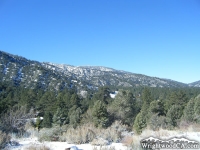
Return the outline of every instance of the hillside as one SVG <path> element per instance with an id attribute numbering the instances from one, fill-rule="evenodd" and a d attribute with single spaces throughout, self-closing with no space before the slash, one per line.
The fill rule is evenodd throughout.
<path id="1" fill-rule="evenodd" d="M 36 61 L 32 61 L 22 57 L 10 54 L 0 51 L 0 78 L 2 82 L 11 82 L 15 84 L 15 85 L 19 85 L 24 87 L 27 88 L 37 88 L 50 89 L 52 88 L 57 90 L 60 89 L 67 87 L 71 87 L 72 83 L 70 82 L 74 79 L 72 78 L 74 77 L 65 75 L 60 72 L 54 71 L 43 67 L 42 63 Z"/>
<path id="2" fill-rule="evenodd" d="M 78 79 L 89 82 L 92 85 L 94 85 L 98 87 L 101 86 L 130 87 L 144 86 L 155 87 L 186 87 L 187 85 L 182 83 L 171 80 L 158 78 L 156 77 L 152 77 L 140 74 L 137 74 L 119 70 L 116 70 L 111 68 L 94 66 L 74 66 L 62 64 L 44 63 L 43 64 L 44 66 L 52 70 L 56 70 L 65 74 L 66 75 L 72 75 Z"/>
<path id="3" fill-rule="evenodd" d="M 12 82 L 17 85 L 32 88 L 36 88 L 52 89 L 59 90 L 59 89 L 75 87 L 79 89 L 95 89 L 98 87 L 103 86 L 126 87 L 136 87 L 140 86 L 159 87 L 188 87 L 188 85 L 183 83 L 167 79 L 164 79 L 156 77 L 152 77 L 140 74 L 137 74 L 105 67 L 93 66 L 74 66 L 63 64 L 57 64 L 53 63 L 41 62 L 29 60 L 25 58 L 0 51 L 0 76 L 2 81 Z M 200 86 L 200 84 L 191 83 L 189 86 Z"/>
<path id="4" fill-rule="evenodd" d="M 200 81 L 195 81 L 197 82 L 190 83 L 189 86 L 192 87 L 200 87 Z"/>

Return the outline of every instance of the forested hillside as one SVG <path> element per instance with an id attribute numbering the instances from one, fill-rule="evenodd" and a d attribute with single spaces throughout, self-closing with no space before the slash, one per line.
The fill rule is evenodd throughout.
<path id="1" fill-rule="evenodd" d="M 161 127 L 166 128 L 173 128 L 178 126 L 181 121 L 186 121 L 199 123 L 199 100 L 200 88 L 178 88 L 174 89 L 168 88 L 150 88 L 146 87 L 126 89 L 120 89 L 115 93 L 115 97 L 111 98 L 111 95 L 114 91 L 107 87 L 102 87 L 96 92 L 92 91 L 88 91 L 84 97 L 77 93 L 76 89 L 67 89 L 60 91 L 56 91 L 19 87 L 15 85 L 3 82 L 0 84 L 0 113 L 4 114 L 15 107 L 25 106 L 28 111 L 33 110 L 36 117 L 45 117 L 40 126 L 49 128 L 56 124 L 60 126 L 68 124 L 75 128 L 80 125 L 86 123 L 91 122 L 97 127 L 105 128 L 111 125 L 114 121 L 118 120 L 132 128 L 133 127 L 138 133 L 142 131 L 142 129 L 149 125 L 154 129 Z M 1 121 L 1 126 L 3 131 L 7 131 L 2 118 Z"/>

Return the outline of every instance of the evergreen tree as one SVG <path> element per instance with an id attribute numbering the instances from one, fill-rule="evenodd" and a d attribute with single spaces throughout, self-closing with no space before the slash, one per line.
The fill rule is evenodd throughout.
<path id="1" fill-rule="evenodd" d="M 142 93 L 142 99 L 143 103 L 142 108 L 143 110 L 147 110 L 148 109 L 151 102 L 153 100 L 152 97 L 150 90 L 146 87 L 145 87 Z"/>
<path id="2" fill-rule="evenodd" d="M 104 103 L 101 101 L 99 100 L 95 102 L 92 112 L 93 120 L 96 127 L 107 127 L 109 124 L 109 119 L 107 110 Z"/>
<path id="3" fill-rule="evenodd" d="M 135 120 L 134 123 L 134 129 L 139 135 L 141 133 L 144 128 L 146 128 L 147 124 L 147 116 L 145 112 L 144 111 L 140 111 L 142 112 L 138 113 L 138 115 L 137 115 Z"/>
<path id="4" fill-rule="evenodd" d="M 109 107 L 109 112 L 116 118 L 114 119 L 123 120 L 121 121 L 125 124 L 132 125 L 136 115 L 138 112 L 136 106 L 136 99 L 131 92 L 127 91 L 122 91 L 120 90 L 116 96 L 112 103 Z"/>
<path id="5" fill-rule="evenodd" d="M 150 103 L 149 112 L 153 114 L 158 114 L 158 116 L 163 115 L 165 115 L 164 110 L 164 105 L 162 101 L 158 100 L 155 100 Z"/>
<path id="6" fill-rule="evenodd" d="M 53 123 L 60 126 L 61 127 L 63 125 L 68 123 L 69 122 L 68 115 L 68 111 L 60 107 L 58 107 L 56 112 L 54 113 L 53 118 Z"/>
<path id="7" fill-rule="evenodd" d="M 173 105 L 169 110 L 167 113 L 166 117 L 167 117 L 169 125 L 173 126 L 171 127 L 176 127 L 178 125 L 178 121 L 179 122 L 181 117 L 183 113 L 181 106 L 177 105 Z"/>
<path id="8" fill-rule="evenodd" d="M 70 120 L 70 124 L 73 125 L 74 128 L 76 128 L 80 122 L 81 121 L 81 117 L 82 111 L 79 106 L 78 108 L 74 108 L 70 109 L 70 113 L 71 112 L 69 116 Z"/>
<path id="9" fill-rule="evenodd" d="M 98 92 L 94 95 L 93 99 L 95 100 L 99 100 L 106 104 L 110 103 L 111 101 L 110 93 L 110 89 L 107 87 L 102 87 L 100 88 L 99 88 Z"/>
<path id="10" fill-rule="evenodd" d="M 200 95 L 198 95 L 195 99 L 195 104 L 194 109 L 195 113 L 194 118 L 197 123 L 200 123 Z"/>
<path id="11" fill-rule="evenodd" d="M 195 113 L 195 109 L 194 108 L 195 104 L 195 100 L 192 98 L 188 103 L 184 110 L 183 119 L 189 122 L 193 122 L 194 121 Z"/>
<path id="12" fill-rule="evenodd" d="M 49 112 L 45 112 L 44 118 L 42 124 L 43 127 L 50 128 L 52 127 L 52 114 Z"/>
<path id="13" fill-rule="evenodd" d="M 74 95 L 73 93 L 70 99 L 70 107 L 76 106 L 79 107 L 80 105 L 80 100 L 77 94 L 74 93 Z"/>
<path id="14" fill-rule="evenodd" d="M 142 103 L 143 101 L 142 107 L 139 114 L 136 117 L 136 118 L 134 122 L 134 129 L 135 129 L 137 133 L 141 133 L 143 129 L 147 126 L 147 123 L 149 119 L 151 114 L 149 112 L 149 108 L 150 104 L 152 101 L 152 96 L 150 90 L 146 87 L 145 87 L 142 93 Z"/>
<path id="15" fill-rule="evenodd" d="M 180 91 L 175 91 L 170 94 L 169 98 L 170 99 L 166 101 L 166 110 L 168 110 L 172 107 L 171 106 L 175 105 L 179 105 L 181 107 L 182 111 L 187 104 L 188 100 L 188 99 L 186 95 L 183 90 L 178 90 Z"/>

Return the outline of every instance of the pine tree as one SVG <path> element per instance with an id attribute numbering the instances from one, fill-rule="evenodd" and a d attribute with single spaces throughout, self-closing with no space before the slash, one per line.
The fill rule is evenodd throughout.
<path id="1" fill-rule="evenodd" d="M 142 108 L 143 110 L 147 110 L 148 109 L 150 104 L 153 99 L 150 91 L 147 87 L 145 87 L 142 93 L 142 99 L 143 103 Z"/>
<path id="2" fill-rule="evenodd" d="M 123 123 L 128 125 L 132 125 L 137 113 L 136 103 L 136 99 L 131 92 L 127 91 L 119 91 L 111 105 L 109 106 L 109 110 L 115 118 L 116 119 L 122 120 Z"/>
<path id="3" fill-rule="evenodd" d="M 166 116 L 168 120 L 169 125 L 173 126 L 171 127 L 176 127 L 178 125 L 178 121 L 179 122 L 182 115 L 183 114 L 182 107 L 178 105 L 173 105 L 168 111 Z"/>
<path id="4" fill-rule="evenodd" d="M 58 107 L 56 112 L 54 113 L 53 118 L 53 123 L 60 126 L 61 127 L 63 125 L 68 123 L 69 122 L 68 115 L 68 111 L 60 107 Z"/>
<path id="5" fill-rule="evenodd" d="M 165 115 L 164 110 L 164 105 L 162 101 L 158 100 L 155 100 L 150 103 L 149 112 L 153 114 L 158 114 L 158 116 L 163 115 Z"/>
<path id="6" fill-rule="evenodd" d="M 138 113 L 138 115 L 137 115 L 135 120 L 134 123 L 134 129 L 139 135 L 141 133 L 144 128 L 146 128 L 147 124 L 147 116 L 145 112 L 144 111 L 140 111 L 142 112 Z"/>
<path id="7" fill-rule="evenodd" d="M 98 91 L 94 96 L 93 99 L 95 100 L 99 100 L 106 104 L 110 103 L 111 99 L 110 94 L 110 89 L 107 87 L 101 87 Z"/>
<path id="8" fill-rule="evenodd" d="M 52 114 L 49 112 L 45 112 L 44 118 L 42 124 L 43 127 L 50 128 L 52 127 Z"/>
<path id="9" fill-rule="evenodd" d="M 134 123 L 134 129 L 135 129 L 137 133 L 141 133 L 143 129 L 147 126 L 147 123 L 149 119 L 151 114 L 150 115 L 149 110 L 150 103 L 151 103 L 153 98 L 152 97 L 150 90 L 146 87 L 145 87 L 142 93 L 142 103 L 143 101 L 142 107 L 139 114 L 137 115 L 135 120 Z"/>
<path id="10" fill-rule="evenodd" d="M 194 121 L 195 113 L 195 109 L 194 108 L 195 104 L 195 100 L 192 98 L 187 104 L 187 105 L 184 110 L 183 119 L 184 119 L 189 122 L 193 122 Z"/>
<path id="11" fill-rule="evenodd" d="M 81 117 L 82 111 L 80 108 L 80 107 L 74 109 L 73 107 L 70 111 L 71 111 L 69 118 L 70 118 L 70 124 L 73 125 L 74 128 L 76 128 L 80 122 L 81 121 Z"/>
<path id="12" fill-rule="evenodd" d="M 107 127 L 109 124 L 109 119 L 107 110 L 104 103 L 99 100 L 95 102 L 92 112 L 93 120 L 96 127 Z"/>
<path id="13" fill-rule="evenodd" d="M 195 113 L 194 118 L 197 123 L 200 123 L 200 95 L 198 95 L 195 99 L 195 104 L 194 109 Z"/>

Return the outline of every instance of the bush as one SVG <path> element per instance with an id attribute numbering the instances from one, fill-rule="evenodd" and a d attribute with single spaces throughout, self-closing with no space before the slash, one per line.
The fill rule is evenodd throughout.
<path id="1" fill-rule="evenodd" d="M 1 131 L 0 132 L 0 149 L 3 149 L 10 140 L 10 136 L 7 134 Z"/>
<path id="2" fill-rule="evenodd" d="M 78 126 L 76 129 L 72 128 L 73 127 L 67 129 L 67 130 L 60 138 L 61 141 L 66 141 L 70 143 L 80 144 L 92 142 L 95 139 L 99 139 L 101 138 L 109 142 L 119 142 L 122 138 L 123 137 L 122 133 L 124 132 L 128 132 L 127 126 L 121 124 L 121 122 L 116 121 L 116 122 L 112 124 L 109 128 L 106 129 L 102 128 L 97 128 L 92 124 L 85 124 L 81 126 Z"/>
<path id="3" fill-rule="evenodd" d="M 157 114 L 153 114 L 149 120 L 149 124 L 151 129 L 155 131 L 156 130 L 160 129 L 161 128 L 166 129 L 168 127 L 167 124 L 167 118 L 164 116 L 160 116 Z"/>
<path id="4" fill-rule="evenodd" d="M 61 130 L 59 128 L 55 127 L 56 128 L 44 128 L 41 130 L 40 130 L 38 139 L 39 139 L 40 142 L 45 141 L 59 141 L 59 137 L 61 133 Z"/>
<path id="5" fill-rule="evenodd" d="M 31 111 L 27 113 L 27 110 L 25 106 L 20 107 L 17 106 L 13 107 L 6 112 L 7 113 L 1 114 L 0 121 L 0 130 L 1 130 L 7 133 L 11 133 L 13 132 L 22 134 L 20 133 L 24 132 L 25 124 L 26 124 L 28 119 L 32 118 L 34 115 L 33 111 Z"/>
<path id="6" fill-rule="evenodd" d="M 68 131 L 64 133 L 61 138 L 62 141 L 66 141 L 70 143 L 80 144 L 87 143 L 91 142 L 96 136 L 95 132 L 93 130 L 94 127 L 90 125 L 87 125 L 83 126 L 78 126 L 75 130 L 74 128 L 70 128 L 67 130 Z"/>

